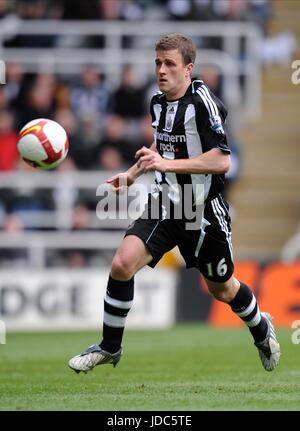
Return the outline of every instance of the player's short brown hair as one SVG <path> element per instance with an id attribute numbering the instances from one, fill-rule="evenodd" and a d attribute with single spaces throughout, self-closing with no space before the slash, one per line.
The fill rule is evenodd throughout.
<path id="1" fill-rule="evenodd" d="M 192 63 L 194 64 L 196 56 L 196 48 L 193 42 L 190 38 L 183 35 L 179 33 L 174 33 L 163 36 L 160 40 L 156 43 L 155 48 L 156 51 L 160 50 L 165 51 L 177 49 L 182 55 L 183 61 L 185 65 Z"/>

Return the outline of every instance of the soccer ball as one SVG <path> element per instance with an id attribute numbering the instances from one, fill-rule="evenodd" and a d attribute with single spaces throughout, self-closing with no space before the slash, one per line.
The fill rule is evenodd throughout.
<path id="1" fill-rule="evenodd" d="M 60 165 L 67 155 L 69 146 L 67 134 L 63 127 L 53 120 L 45 119 L 36 119 L 26 124 L 19 133 L 19 137 L 17 145 L 20 156 L 25 162 L 34 167 L 42 169 L 52 169 Z"/>

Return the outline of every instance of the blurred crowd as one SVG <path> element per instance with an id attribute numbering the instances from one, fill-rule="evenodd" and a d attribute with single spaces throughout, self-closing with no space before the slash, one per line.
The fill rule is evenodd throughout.
<path id="1" fill-rule="evenodd" d="M 136 149 L 142 145 L 150 145 L 152 137 L 152 132 L 148 114 L 147 88 L 141 88 L 135 84 L 134 69 L 130 66 L 124 66 L 121 76 L 121 82 L 117 88 L 111 89 L 104 77 L 94 65 L 86 65 L 80 76 L 72 77 L 67 83 L 57 75 L 52 73 L 25 74 L 20 64 L 7 64 L 6 69 L 7 81 L 6 85 L 0 86 L 0 136 L 1 140 L 0 155 L 0 170 L 11 170 L 16 168 L 18 157 L 16 150 L 17 131 L 21 129 L 27 122 L 37 118 L 50 118 L 55 120 L 64 127 L 69 137 L 70 145 L 70 158 L 77 169 L 105 169 L 110 170 L 119 169 L 133 162 Z"/>
<path id="2" fill-rule="evenodd" d="M 142 86 L 136 85 L 135 70 L 131 65 L 125 65 L 122 71 L 120 85 L 113 89 L 94 65 L 86 65 L 81 74 L 66 81 L 56 74 L 45 72 L 33 75 L 24 72 L 20 64 L 10 63 L 7 66 L 7 84 L 0 86 L 0 172 L 24 171 L 33 169 L 20 160 L 17 150 L 18 131 L 28 122 L 37 118 L 50 118 L 55 120 L 65 128 L 70 144 L 68 157 L 56 171 L 69 172 L 80 170 L 124 171 L 135 162 L 134 156 L 137 149 L 144 145 L 149 147 L 154 139 L 149 112 L 149 99 L 156 89 L 152 82 Z M 67 184 L 65 188 L 39 189 L 22 187 L 14 188 L 0 188 L 0 228 L 9 233 L 32 230 L 51 230 L 84 231 L 98 229 L 95 219 L 95 210 L 98 200 L 94 190 L 80 190 Z M 106 253 L 77 250 L 65 251 L 58 253 L 51 252 L 48 263 L 52 265 L 66 264 L 74 266 L 82 266 L 102 255 L 101 259 L 109 260 Z M 222 80 L 216 69 L 211 66 L 201 68 L 201 76 L 212 90 L 220 97 L 222 92 Z M 19 262 L 23 264 L 28 252 L 24 250 L 3 251 L 0 255 L 0 266 Z M 231 182 L 237 178 L 239 161 L 238 145 L 232 137 L 230 144 L 233 151 L 232 158 L 232 171 L 227 180 L 227 191 Z M 58 223 L 57 213 L 62 221 Z"/>
<path id="3" fill-rule="evenodd" d="M 90 20 L 124 20 L 128 21 L 155 20 L 197 20 L 201 21 L 212 20 L 239 20 L 256 22 L 264 28 L 270 12 L 270 4 L 269 0 L 152 0 L 0 0 L 0 19 L 8 18 L 33 19 Z M 43 43 L 55 43 L 55 40 L 45 39 Z"/>
<path id="4" fill-rule="evenodd" d="M 19 160 L 16 144 L 19 130 L 32 119 L 43 118 L 54 119 L 64 127 L 69 137 L 70 147 L 68 159 L 57 169 L 64 171 L 91 170 L 124 171 L 133 163 L 135 151 L 143 145 L 150 146 L 154 137 L 149 114 L 149 100 L 156 90 L 155 84 L 151 81 L 140 84 L 135 75 L 136 71 L 131 65 L 124 65 L 118 86 L 112 87 L 104 73 L 96 65 L 86 64 L 79 75 L 61 75 L 50 72 L 27 73 L 19 63 L 7 63 L 6 68 L 6 85 L 0 85 L 0 172 L 31 169 Z M 14 31 L 16 20 L 42 20 L 46 19 L 67 20 L 125 20 L 129 21 L 154 20 L 251 20 L 257 22 L 264 32 L 270 11 L 268 0 L 146 0 L 0 0 L 0 24 L 11 30 L 5 32 L 4 47 L 66 47 L 70 44 L 80 47 L 103 47 L 104 40 L 102 36 L 68 37 L 48 35 L 16 35 Z M 63 210 L 67 201 L 72 211 L 67 222 L 62 228 L 74 231 L 80 231 L 98 228 L 91 223 L 91 213 L 95 216 L 96 199 L 94 190 L 89 193 L 84 193 L 71 187 L 57 190 L 19 188 L 13 189 L 0 189 L 0 229 L 9 232 L 37 229 L 58 229 L 53 223 L 47 221 L 47 214 Z M 218 97 L 222 97 L 222 78 L 218 70 L 208 65 L 201 69 L 201 77 Z M 71 266 L 83 266 L 93 253 L 74 251 L 52 255 L 52 264 L 66 260 Z M 230 136 L 232 150 L 232 170 L 227 179 L 227 189 L 238 176 L 239 164 L 239 146 L 234 137 Z M 24 257 L 24 252 L 0 250 L 0 265 Z M 218 48 L 219 40 L 199 41 L 199 46 Z M 134 39 L 124 37 L 122 42 L 125 49 L 135 43 Z"/>
<path id="5" fill-rule="evenodd" d="M 16 147 L 17 132 L 29 121 L 36 118 L 51 118 L 59 122 L 66 130 L 70 139 L 70 160 L 76 169 L 121 169 L 134 161 L 134 152 L 142 145 L 150 145 L 152 141 L 152 133 L 148 113 L 150 97 L 155 91 L 153 82 L 139 83 L 135 76 L 135 70 L 129 65 L 124 65 L 118 86 L 112 88 L 104 74 L 99 68 L 91 64 L 85 66 L 80 75 L 59 75 L 51 72 L 35 73 L 25 73 L 20 64 L 7 63 L 6 68 L 6 86 L 0 86 L 0 170 L 14 170 L 18 162 Z M 49 19 L 62 20 L 115 20 L 132 21 L 153 20 L 191 20 L 195 21 L 220 20 L 257 22 L 263 30 L 266 27 L 270 13 L 270 4 L 269 0 L 83 0 L 0 0 L 0 26 L 5 29 L 2 42 L 4 47 L 81 47 L 103 47 L 104 39 L 102 35 L 92 36 L 70 35 L 21 35 L 17 33 L 16 21 L 29 19 L 40 21 Z M 204 78 L 215 93 L 222 97 L 221 90 L 222 80 L 217 70 L 208 67 L 203 72 Z M 198 48 L 205 47 L 222 49 L 222 41 L 217 38 L 205 38 L 196 41 Z M 136 43 L 134 37 L 124 36 L 122 41 L 124 48 Z"/>

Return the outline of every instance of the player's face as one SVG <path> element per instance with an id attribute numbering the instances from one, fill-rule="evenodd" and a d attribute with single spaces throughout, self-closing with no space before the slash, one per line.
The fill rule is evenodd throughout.
<path id="1" fill-rule="evenodd" d="M 184 65 L 182 55 L 177 49 L 173 50 L 164 51 L 158 50 L 156 53 L 156 75 L 157 81 L 160 91 L 166 94 L 168 100 L 175 100 L 178 98 L 183 96 L 191 80 L 191 74 L 193 66 L 192 64 Z"/>

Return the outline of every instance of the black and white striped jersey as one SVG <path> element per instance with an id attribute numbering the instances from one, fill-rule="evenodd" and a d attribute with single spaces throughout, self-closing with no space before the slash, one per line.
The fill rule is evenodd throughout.
<path id="1" fill-rule="evenodd" d="M 154 136 L 157 150 L 162 157 L 169 159 L 184 159 L 193 158 L 214 148 L 218 148 L 226 153 L 230 153 L 224 128 L 227 111 L 224 105 L 208 88 L 202 80 L 194 80 L 183 97 L 175 101 L 167 101 L 164 93 L 159 93 L 152 97 L 150 109 L 152 118 L 152 125 L 155 129 Z M 174 202 L 178 202 L 178 185 L 184 190 L 184 184 L 192 184 L 194 204 L 199 204 L 208 199 L 212 199 L 224 190 L 224 174 L 177 174 L 170 172 L 163 174 L 155 171 L 156 183 L 160 185 L 166 183 L 170 191 L 169 198 Z"/>

